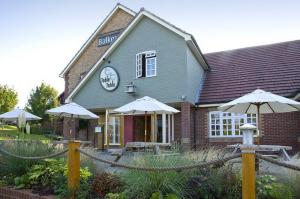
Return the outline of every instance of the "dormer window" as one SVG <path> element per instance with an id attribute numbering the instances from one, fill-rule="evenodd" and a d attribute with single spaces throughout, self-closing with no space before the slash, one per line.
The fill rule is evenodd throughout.
<path id="1" fill-rule="evenodd" d="M 156 51 L 145 51 L 147 52 L 143 52 L 136 54 L 136 78 L 138 78 L 151 77 L 156 76 Z"/>

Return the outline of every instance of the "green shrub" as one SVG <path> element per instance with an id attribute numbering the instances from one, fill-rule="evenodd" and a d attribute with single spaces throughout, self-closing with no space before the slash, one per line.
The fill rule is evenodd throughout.
<path id="1" fill-rule="evenodd" d="M 133 170 L 129 170 L 122 174 L 122 178 L 125 183 L 125 192 L 126 198 L 130 198 L 149 199 L 154 192 L 160 192 L 164 196 L 171 194 L 175 194 L 179 198 L 186 198 L 189 194 L 187 184 L 188 177 L 192 171 L 183 171 L 179 172 L 175 171 L 161 172 L 153 172 Z M 131 160 L 129 164 L 138 166 L 151 167 L 161 167 L 185 165 L 191 162 L 182 156 L 164 156 L 146 155 L 144 156 L 136 157 Z"/>
<path id="2" fill-rule="evenodd" d="M 31 167 L 27 173 L 20 177 L 16 177 L 15 179 L 15 183 L 17 187 L 22 188 L 26 187 L 39 186 L 44 187 L 48 186 L 52 187 L 56 184 L 57 176 L 63 174 L 65 169 L 65 161 L 62 159 L 45 159 L 45 160 L 40 163 L 41 164 L 34 165 Z M 26 181 L 18 180 L 17 179 L 21 178 L 26 179 Z"/>
<path id="3" fill-rule="evenodd" d="M 193 198 L 214 199 L 224 198 L 231 199 L 236 199 L 241 198 L 242 190 L 241 182 L 240 171 L 235 169 L 232 164 L 228 163 L 222 167 L 216 168 L 206 168 L 198 171 L 198 176 L 190 178 L 189 182 L 189 186 L 193 194 Z"/>
<path id="4" fill-rule="evenodd" d="M 285 184 L 279 183 L 276 177 L 271 175 L 261 175 L 263 176 L 259 176 L 256 181 L 257 191 L 257 195 L 259 199 L 290 199 L 294 198 L 293 195 L 291 188 Z"/>
<path id="5" fill-rule="evenodd" d="M 28 141 L 12 140 L 10 141 L 3 141 L 1 147 L 13 154 L 30 157 L 35 156 L 44 156 L 50 154 L 55 153 L 56 151 L 55 147 L 49 144 L 46 144 L 40 141 Z M 40 160 L 25 160 L 13 157 L 5 154 L 1 154 L 0 169 L 0 178 L 6 180 L 10 184 L 14 184 L 14 177 L 21 176 L 27 172 L 32 165 L 37 164 L 41 162 Z"/>
<path id="6" fill-rule="evenodd" d="M 81 166 L 80 171 L 80 185 L 78 189 L 77 189 L 75 193 L 78 199 L 79 198 L 89 198 L 89 196 L 91 192 L 91 183 L 92 175 L 87 167 L 83 168 Z M 65 165 L 63 174 L 59 175 L 56 179 L 56 185 L 54 186 L 54 190 L 55 192 L 58 196 L 58 198 L 69 198 L 71 195 L 71 193 L 69 189 L 68 190 L 67 181 L 68 172 L 67 165 L 66 167 Z"/>

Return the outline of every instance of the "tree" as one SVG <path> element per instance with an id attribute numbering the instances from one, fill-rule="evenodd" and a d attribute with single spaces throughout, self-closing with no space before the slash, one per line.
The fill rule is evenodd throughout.
<path id="1" fill-rule="evenodd" d="M 44 112 L 47 110 L 58 106 L 59 102 L 58 101 L 58 94 L 57 90 L 52 87 L 51 86 L 44 83 L 41 83 L 41 85 L 32 90 L 25 109 L 33 114 L 43 118 L 43 122 L 44 121 L 49 119 L 49 116 Z"/>
<path id="2" fill-rule="evenodd" d="M 0 85 L 0 114 L 10 111 L 17 105 L 18 101 L 18 97 L 17 93 L 14 89 L 9 87 L 6 85 Z"/>

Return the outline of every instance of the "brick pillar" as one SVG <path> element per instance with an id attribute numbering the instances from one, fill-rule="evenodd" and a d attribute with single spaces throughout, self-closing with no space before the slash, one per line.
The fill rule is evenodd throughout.
<path id="1" fill-rule="evenodd" d="M 181 145 L 182 143 L 183 150 L 188 151 L 186 150 L 191 150 L 193 146 L 193 108 L 191 103 L 187 102 L 183 102 L 182 104 L 181 102 Z"/>

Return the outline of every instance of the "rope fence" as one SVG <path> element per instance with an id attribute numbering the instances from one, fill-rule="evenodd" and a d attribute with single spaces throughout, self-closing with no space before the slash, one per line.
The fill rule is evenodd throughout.
<path id="1" fill-rule="evenodd" d="M 213 160 L 208 162 L 202 163 L 197 163 L 189 165 L 180 166 L 160 167 L 143 167 L 128 165 L 120 163 L 115 162 L 97 157 L 93 155 L 86 152 L 80 148 L 77 149 L 77 150 L 84 155 L 93 159 L 104 163 L 109 164 L 116 167 L 121 167 L 121 168 L 137 170 L 148 171 L 179 171 L 197 168 L 201 168 L 210 166 L 215 165 L 222 165 L 226 162 L 231 160 L 234 159 L 241 157 L 241 154 L 235 154 L 221 159 Z"/>
<path id="2" fill-rule="evenodd" d="M 295 165 L 290 164 L 276 160 L 272 158 L 266 157 L 260 154 L 256 153 L 256 156 L 260 159 L 276 165 L 284 167 L 290 169 L 298 171 L 300 171 L 300 167 Z"/>
<path id="3" fill-rule="evenodd" d="M 26 157 L 13 154 L 0 147 L 0 153 L 14 157 L 19 159 L 30 160 L 38 160 L 51 158 L 59 156 L 67 152 L 68 150 L 69 149 L 65 149 L 59 152 L 52 154 L 44 156 L 34 157 Z"/>

